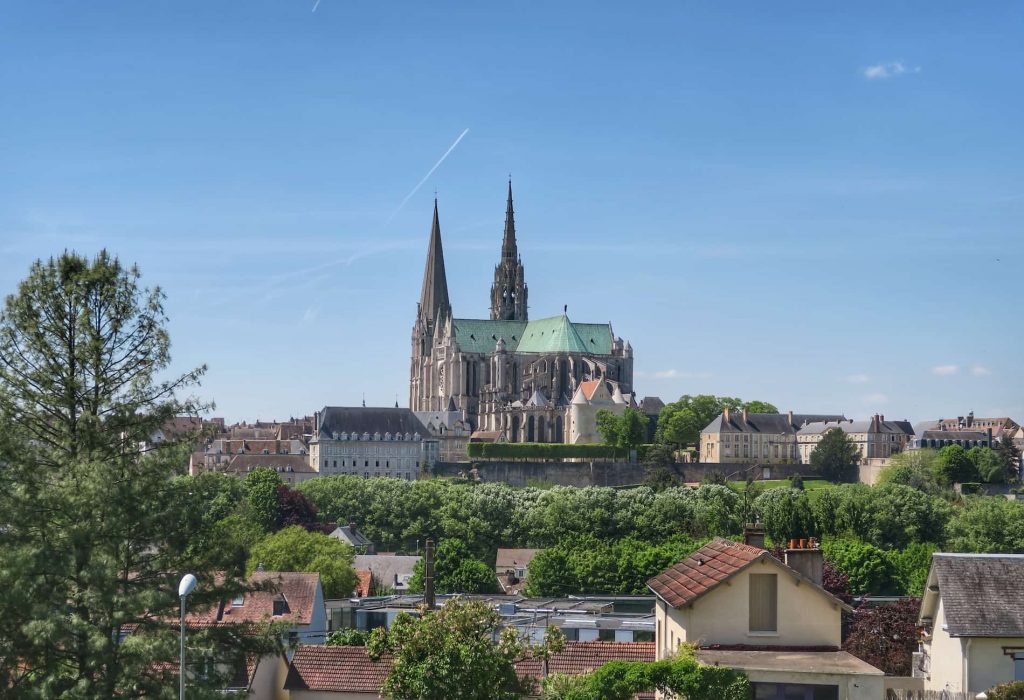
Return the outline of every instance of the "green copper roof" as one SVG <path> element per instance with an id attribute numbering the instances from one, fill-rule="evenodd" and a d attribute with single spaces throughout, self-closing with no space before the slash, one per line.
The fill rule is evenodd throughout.
<path id="1" fill-rule="evenodd" d="M 454 319 L 453 324 L 455 328 L 456 340 L 461 350 L 468 353 L 480 353 L 489 354 L 494 352 L 498 338 L 504 338 L 506 345 L 506 351 L 515 351 L 528 324 L 524 321 L 509 321 L 478 319 Z"/>
<path id="2" fill-rule="evenodd" d="M 541 354 L 567 352 L 611 355 L 613 338 L 608 324 L 573 323 L 564 315 L 553 317 L 526 322 L 478 319 L 453 319 L 456 340 L 462 352 L 490 354 L 494 351 L 498 338 L 505 338 L 506 351 Z"/>
<path id="3" fill-rule="evenodd" d="M 533 353 L 548 353 L 569 352 L 574 353 L 591 352 L 566 316 L 562 315 L 553 317 L 531 321 L 527 325 L 517 349 L 518 352 Z"/>

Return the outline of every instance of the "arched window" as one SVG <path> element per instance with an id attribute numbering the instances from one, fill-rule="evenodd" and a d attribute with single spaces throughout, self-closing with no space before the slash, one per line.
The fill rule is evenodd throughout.
<path id="1" fill-rule="evenodd" d="M 535 417 L 531 415 L 527 419 L 527 431 L 526 442 L 535 442 Z"/>
<path id="2" fill-rule="evenodd" d="M 555 419 L 553 442 L 560 443 L 564 443 L 563 424 L 563 418 L 559 414 Z"/>
<path id="3" fill-rule="evenodd" d="M 537 416 L 537 442 L 547 442 L 546 435 L 546 422 L 544 416 Z"/>

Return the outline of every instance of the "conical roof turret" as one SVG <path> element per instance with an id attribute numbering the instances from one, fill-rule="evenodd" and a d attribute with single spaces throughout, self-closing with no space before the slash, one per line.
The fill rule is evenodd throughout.
<path id="1" fill-rule="evenodd" d="M 435 197 L 432 224 L 420 300 L 420 311 L 428 319 L 433 320 L 439 316 L 444 317 L 450 315 L 450 308 L 439 220 L 437 199 Z"/>

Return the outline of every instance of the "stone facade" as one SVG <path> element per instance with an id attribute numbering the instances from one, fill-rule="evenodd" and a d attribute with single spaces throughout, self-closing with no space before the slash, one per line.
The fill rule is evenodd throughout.
<path id="1" fill-rule="evenodd" d="M 915 433 L 909 421 L 886 421 L 884 415 L 875 414 L 870 420 L 862 421 L 849 420 L 813 422 L 802 426 L 796 434 L 800 463 L 810 464 L 810 456 L 824 435 L 830 430 L 838 428 L 854 441 L 860 451 L 860 464 L 866 466 L 877 460 L 885 460 L 907 449 Z"/>
<path id="2" fill-rule="evenodd" d="M 842 415 L 795 414 L 791 411 L 786 414 L 749 413 L 746 409 L 734 412 L 727 409 L 700 432 L 700 461 L 704 463 L 770 464 L 790 464 L 801 463 L 796 434 L 804 424 L 817 422 L 846 420 Z"/>
<path id="3" fill-rule="evenodd" d="M 365 477 L 391 477 L 409 480 L 416 480 L 421 470 L 428 469 L 438 458 L 438 441 L 432 438 L 423 423 L 407 408 L 326 407 L 316 414 L 314 434 L 309 446 L 310 463 L 322 476 L 346 474 Z"/>
<path id="4" fill-rule="evenodd" d="M 615 335 L 610 324 L 575 323 L 565 314 L 529 321 L 524 267 L 517 251 L 512 194 L 509 186 L 504 238 L 490 297 L 490 319 L 455 318 L 449 300 L 436 200 L 421 295 L 413 330 L 410 372 L 410 408 L 417 412 L 459 412 L 469 430 L 499 434 L 501 439 L 516 442 L 567 442 L 570 436 L 566 428 L 571 400 L 582 383 L 601 379 L 615 386 L 628 405 L 633 405 L 633 348 Z"/>

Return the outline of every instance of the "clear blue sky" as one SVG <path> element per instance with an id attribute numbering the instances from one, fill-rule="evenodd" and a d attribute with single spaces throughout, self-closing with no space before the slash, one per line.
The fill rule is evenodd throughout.
<path id="1" fill-rule="evenodd" d="M 922 419 L 966 413 L 1024 416 L 1021 297 L 1024 200 L 1023 3 L 743 3 L 412 3 L 335 0 L 276 2 L 36 2 L 7 3 L 0 30 L 0 293 L 12 292 L 33 259 L 69 249 L 90 253 L 106 246 L 167 291 L 175 367 L 210 364 L 202 391 L 229 420 L 282 418 L 333 405 L 407 403 L 410 332 L 420 285 L 434 190 L 438 191 L 451 297 L 457 316 L 485 317 L 492 271 L 499 254 L 507 173 L 513 173 L 520 244 L 534 318 L 568 311 L 575 321 L 608 322 L 635 347 L 637 392 L 672 400 L 684 393 L 714 393 L 769 400 L 783 409 Z M 470 131 L 402 210 L 399 204 L 466 128 Z"/>

